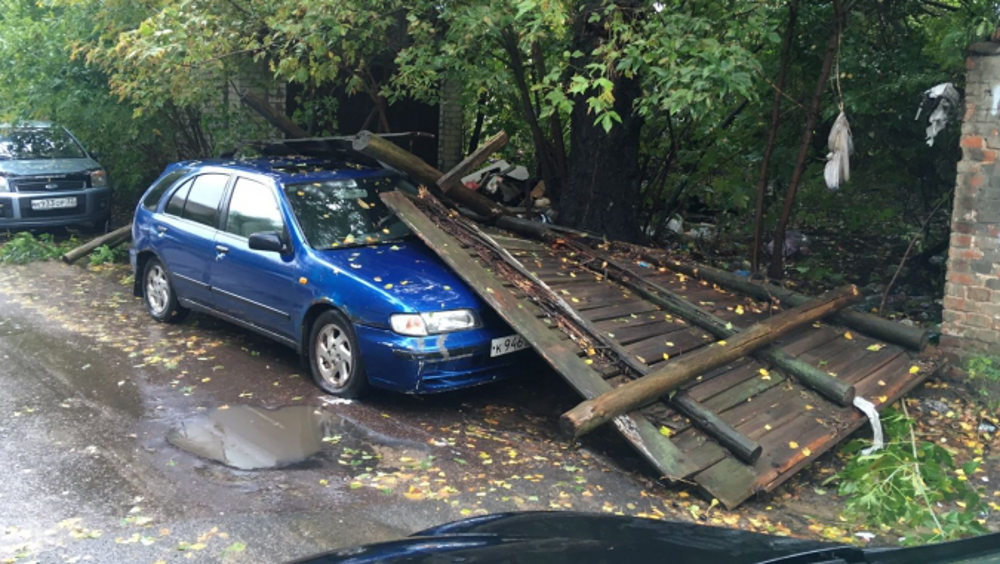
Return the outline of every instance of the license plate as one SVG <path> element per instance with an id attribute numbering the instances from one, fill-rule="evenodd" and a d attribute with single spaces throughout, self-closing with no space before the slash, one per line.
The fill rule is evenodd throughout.
<path id="1" fill-rule="evenodd" d="M 495 357 L 504 355 L 518 351 L 529 347 L 529 342 L 520 335 L 516 334 L 491 340 L 491 349 L 490 356 Z"/>
<path id="2" fill-rule="evenodd" d="M 77 205 L 77 197 L 64 197 L 62 198 L 56 198 L 36 199 L 31 201 L 30 204 L 32 210 L 45 210 L 71 208 Z"/>

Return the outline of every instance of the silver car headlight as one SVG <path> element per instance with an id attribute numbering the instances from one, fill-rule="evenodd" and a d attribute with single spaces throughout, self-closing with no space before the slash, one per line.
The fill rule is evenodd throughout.
<path id="1" fill-rule="evenodd" d="M 0 176 L 0 192 L 9 192 L 10 190 L 8 181 L 6 177 Z"/>
<path id="2" fill-rule="evenodd" d="M 90 179 L 91 187 L 97 188 L 98 187 L 103 187 L 107 185 L 107 175 L 105 169 L 98 169 L 90 172 Z"/>
<path id="3" fill-rule="evenodd" d="M 410 336 L 423 336 L 477 328 L 480 324 L 474 310 L 460 309 L 436 312 L 407 314 L 395 314 L 390 316 L 390 323 L 393 331 L 400 334 Z"/>

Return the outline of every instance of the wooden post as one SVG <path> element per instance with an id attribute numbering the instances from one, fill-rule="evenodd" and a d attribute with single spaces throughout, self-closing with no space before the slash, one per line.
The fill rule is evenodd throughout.
<path id="1" fill-rule="evenodd" d="M 748 354 L 769 343 L 791 330 L 819 319 L 860 299 L 860 293 L 854 285 L 848 285 L 793 309 L 782 312 L 767 320 L 755 324 L 727 341 L 720 341 L 682 356 L 672 361 L 665 367 L 637 380 L 626 383 L 603 395 L 583 402 L 562 415 L 560 423 L 564 430 L 576 437 L 586 434 L 616 416 L 633 410 L 668 393 L 698 375 Z"/>
<path id="2" fill-rule="evenodd" d="M 504 131 L 500 131 L 498 134 L 489 139 L 481 146 L 446 173 L 437 180 L 437 184 L 445 194 L 450 194 L 450 190 L 456 187 L 460 186 L 460 179 L 470 173 L 477 167 L 487 160 L 489 156 L 504 146 L 508 141 L 508 136 Z"/>
<path id="3" fill-rule="evenodd" d="M 694 266 L 678 262 L 671 261 L 665 265 L 674 270 L 712 282 L 724 287 L 749 295 L 757 299 L 765 299 L 776 298 L 786 304 L 794 306 L 806 302 L 810 297 L 776 285 L 753 282 L 746 278 L 708 266 Z M 929 342 L 929 332 L 921 328 L 903 325 L 871 314 L 850 310 L 844 310 L 831 317 L 832 321 L 845 325 L 874 337 L 919 351 L 923 350 Z M 655 257 L 647 256 L 646 259 L 656 263 L 661 261 Z"/>
<path id="4" fill-rule="evenodd" d="M 114 247 L 130 239 L 132 223 L 129 224 L 101 236 L 93 239 L 67 252 L 61 256 L 61 260 L 69 264 L 88 254 L 98 247 L 105 244 Z"/>
<path id="5" fill-rule="evenodd" d="M 290 120 L 286 115 L 276 110 L 267 102 L 248 91 L 237 91 L 241 101 L 252 109 L 256 111 L 272 125 L 287 135 L 294 138 L 304 138 L 309 137 L 309 133 Z"/>
<path id="6" fill-rule="evenodd" d="M 373 134 L 369 131 L 361 131 L 354 138 L 352 145 L 353 149 L 407 174 L 416 181 L 427 186 L 436 186 L 438 181 L 444 174 L 418 157 L 394 144 Z M 491 220 L 505 213 L 502 207 L 475 191 L 462 189 L 449 191 L 448 198 Z"/>

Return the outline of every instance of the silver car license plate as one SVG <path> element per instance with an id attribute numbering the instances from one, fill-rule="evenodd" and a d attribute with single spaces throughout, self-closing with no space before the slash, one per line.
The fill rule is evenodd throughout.
<path id="1" fill-rule="evenodd" d="M 30 202 L 31 209 L 37 211 L 41 210 L 62 209 L 75 207 L 77 204 L 77 197 L 63 197 L 61 198 L 55 198 L 35 199 Z"/>
<path id="2" fill-rule="evenodd" d="M 515 334 L 509 336 L 496 338 L 491 341 L 491 348 L 490 357 L 496 357 L 515 352 L 529 347 L 529 343 L 521 335 Z"/>

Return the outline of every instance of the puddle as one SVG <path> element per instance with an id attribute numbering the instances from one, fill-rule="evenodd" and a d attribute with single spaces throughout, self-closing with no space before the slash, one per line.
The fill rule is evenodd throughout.
<path id="1" fill-rule="evenodd" d="M 244 470 L 278 468 L 302 462 L 321 450 L 324 437 L 339 435 L 351 424 L 343 418 L 310 406 L 289 406 L 273 410 L 243 405 L 214 411 L 186 422 L 168 433 L 167 440 L 173 445 L 202 457 L 220 462 L 228 466 Z"/>

